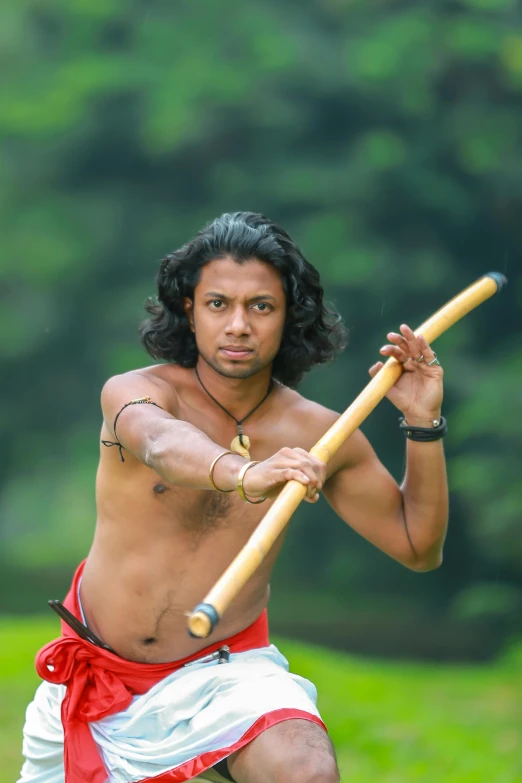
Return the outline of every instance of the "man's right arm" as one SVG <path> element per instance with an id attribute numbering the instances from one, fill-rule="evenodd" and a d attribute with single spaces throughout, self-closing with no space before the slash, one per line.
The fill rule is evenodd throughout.
<path id="1" fill-rule="evenodd" d="M 213 461 L 224 449 L 192 424 L 176 418 L 171 412 L 178 407 L 174 391 L 161 381 L 155 382 L 138 373 L 131 373 L 110 378 L 104 385 L 101 396 L 101 402 L 105 425 L 114 436 L 114 420 L 121 410 L 116 427 L 117 440 L 125 450 L 170 483 L 194 489 L 212 489 L 209 477 L 209 468 Z M 237 476 L 245 461 L 240 455 L 228 455 L 217 463 L 214 478 L 217 486 L 224 490 L 235 489 L 237 485 Z M 124 407 L 130 401 L 146 396 L 150 397 L 152 404 L 135 404 Z"/>
<path id="2" fill-rule="evenodd" d="M 211 490 L 209 470 L 214 459 L 224 451 L 224 447 L 216 443 L 194 425 L 176 418 L 177 400 L 172 388 L 160 380 L 152 380 L 139 373 L 130 373 L 110 378 L 103 387 L 101 401 L 105 425 L 114 436 L 114 421 L 119 412 L 115 438 L 125 450 L 170 483 L 192 489 Z M 283 448 L 271 457 L 248 470 L 244 483 L 245 492 L 253 498 L 277 494 L 287 481 L 296 479 L 307 486 L 307 501 L 315 502 L 325 479 L 325 465 L 302 449 Z M 237 489 L 238 474 L 247 461 L 239 455 L 230 454 L 217 461 L 213 475 L 215 485 L 224 491 Z M 124 407 L 129 402 L 147 396 L 154 404 L 135 404 Z"/>

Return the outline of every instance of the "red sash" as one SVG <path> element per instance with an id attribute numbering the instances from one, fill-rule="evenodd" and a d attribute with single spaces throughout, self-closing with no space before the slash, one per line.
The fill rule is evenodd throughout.
<path id="1" fill-rule="evenodd" d="M 190 661 L 195 660 L 217 650 L 225 644 L 229 646 L 232 654 L 269 645 L 267 613 L 265 609 L 260 616 L 252 625 L 228 639 L 220 640 L 190 656 L 173 662 L 158 664 L 144 664 L 126 660 L 113 653 L 82 639 L 65 623 L 61 623 L 62 636 L 44 646 L 36 655 L 36 670 L 42 679 L 67 686 L 61 710 L 62 723 L 64 728 L 64 762 L 66 783 L 106 783 L 107 773 L 87 724 L 126 709 L 130 705 L 133 696 L 145 693 L 158 682 Z M 80 621 L 81 615 L 78 599 L 78 585 L 86 562 L 82 562 L 76 571 L 64 604 Z"/>

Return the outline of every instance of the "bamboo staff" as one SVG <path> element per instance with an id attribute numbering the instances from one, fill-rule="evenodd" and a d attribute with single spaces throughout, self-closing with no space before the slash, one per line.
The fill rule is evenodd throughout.
<path id="1" fill-rule="evenodd" d="M 219 580 L 189 617 L 188 626 L 190 635 L 200 638 L 208 637 L 223 614 L 262 562 L 306 494 L 306 486 L 292 479 L 284 487 L 248 541 Z M 358 428 L 403 373 L 402 363 L 391 357 L 355 400 L 311 450 L 311 454 L 325 463 L 333 456 L 346 439 Z M 420 326 L 414 333 L 423 335 L 430 344 L 469 312 L 501 290 L 508 280 L 501 274 L 494 271 L 482 277 L 451 300 Z"/>

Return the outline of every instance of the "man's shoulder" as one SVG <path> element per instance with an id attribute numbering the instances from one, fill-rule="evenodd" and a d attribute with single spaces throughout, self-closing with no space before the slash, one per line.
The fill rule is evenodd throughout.
<path id="1" fill-rule="evenodd" d="M 302 426 L 303 422 L 306 422 L 307 429 L 317 435 L 318 440 L 327 430 L 338 419 L 340 414 L 314 401 L 307 398 L 298 392 L 294 390 L 284 387 L 285 399 L 285 409 L 297 424 Z"/>
<path id="2" fill-rule="evenodd" d="M 288 397 L 288 409 L 289 427 L 292 432 L 302 432 L 303 446 L 308 450 L 319 441 L 339 418 L 341 414 L 305 397 L 294 391 L 288 390 L 293 397 Z M 356 466 L 368 458 L 371 448 L 366 438 L 361 431 L 357 428 L 343 443 L 329 462 L 329 476 L 336 472 L 341 468 Z"/>
<path id="3" fill-rule="evenodd" d="M 131 382 L 136 379 L 141 378 L 151 383 L 161 385 L 166 383 L 171 384 L 177 382 L 182 383 L 184 378 L 190 376 L 190 371 L 176 364 L 166 362 L 138 368 L 134 368 L 124 372 L 113 375 L 107 380 L 107 384 L 117 378 L 120 383 Z"/>
<path id="4" fill-rule="evenodd" d="M 170 409 L 177 399 L 177 393 L 184 383 L 189 371 L 177 365 L 163 363 L 139 368 L 135 368 L 119 374 L 111 376 L 105 383 L 102 390 L 102 399 L 114 397 L 129 396 L 129 400 L 141 397 L 148 396 L 163 407 Z"/>

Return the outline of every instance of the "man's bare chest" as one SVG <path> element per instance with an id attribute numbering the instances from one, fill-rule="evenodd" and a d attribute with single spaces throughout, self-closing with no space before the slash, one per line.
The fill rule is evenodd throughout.
<path id="1" fill-rule="evenodd" d="M 199 411 L 192 409 L 188 404 L 183 404 L 177 413 L 177 417 L 195 426 L 214 442 L 226 449 L 234 449 L 239 430 L 246 435 L 250 443 L 250 460 L 261 461 L 273 456 L 276 452 L 285 447 L 309 450 L 323 433 L 320 423 L 316 428 L 310 418 L 299 422 L 282 408 L 276 409 L 272 407 L 264 413 L 258 410 L 252 420 L 248 417 L 241 421 L 240 427 L 233 417 L 226 417 L 222 411 L 216 410 L 215 415 L 202 417 Z"/>
<path id="2" fill-rule="evenodd" d="M 168 549 L 194 551 L 203 545 L 230 546 L 240 546 L 253 531 L 270 506 L 271 500 L 259 505 L 250 505 L 241 500 L 237 492 L 222 493 L 211 490 L 201 490 L 184 487 L 169 482 L 149 468 L 138 463 L 131 465 L 128 460 L 126 474 L 121 470 L 117 476 L 99 471 L 97 485 L 98 522 L 100 527 L 111 531 L 120 540 L 125 540 L 131 549 L 164 547 Z"/>
<path id="3" fill-rule="evenodd" d="M 198 490 L 188 489 L 170 484 L 160 477 L 153 477 L 152 488 L 147 488 L 148 504 L 150 511 L 151 519 L 155 519 L 158 526 L 167 525 L 170 530 L 174 526 L 186 531 L 209 532 L 224 528 L 228 529 L 239 523 L 241 517 L 245 518 L 245 510 L 239 496 L 235 497 L 235 493 L 221 493 L 210 490 Z M 256 523 L 262 513 L 256 511 L 252 516 L 252 524 Z M 247 510 L 246 517 L 251 517 Z"/>

